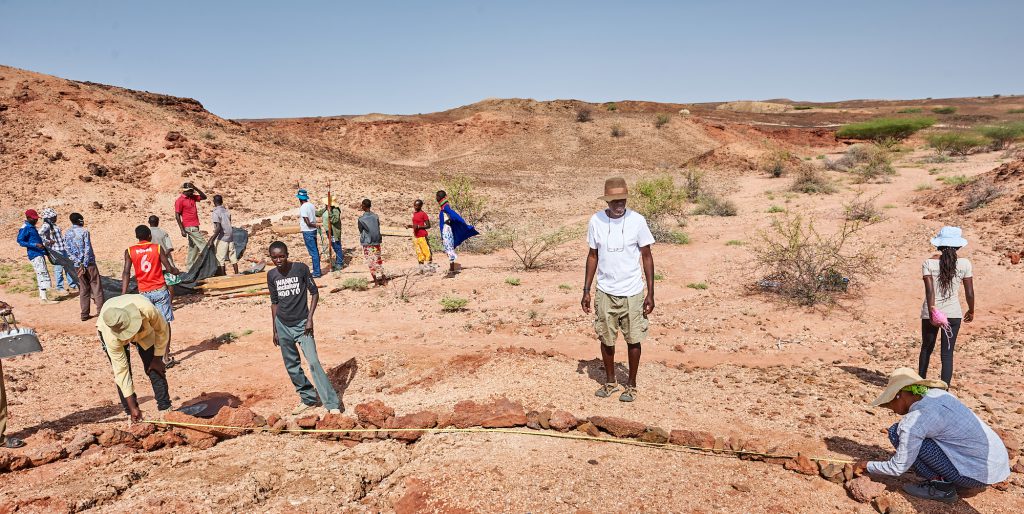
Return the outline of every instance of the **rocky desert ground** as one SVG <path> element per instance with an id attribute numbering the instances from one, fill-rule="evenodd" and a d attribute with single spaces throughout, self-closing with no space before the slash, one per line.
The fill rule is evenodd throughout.
<path id="1" fill-rule="evenodd" d="M 925 134 L 989 123 L 1024 120 L 1024 96 L 805 104 L 786 100 L 713 104 L 601 103 L 492 99 L 438 113 L 409 116 L 377 114 L 270 120 L 226 120 L 209 113 L 195 100 L 71 80 L 0 66 L 0 215 L 7 237 L 0 239 L 0 297 L 12 304 L 21 324 L 39 332 L 44 352 L 3 360 L 11 417 L 8 433 L 28 440 L 28 447 L 0 454 L 0 512 L 1012 512 L 1024 511 L 1024 409 L 1019 398 L 1024 391 L 1024 267 L 1017 263 L 1024 246 L 1024 153 L 1017 147 L 948 158 L 925 145 Z M 178 185 L 187 180 L 225 198 L 237 224 L 253 231 L 247 257 L 261 261 L 273 236 L 267 225 L 295 222 L 294 190 L 303 186 L 318 198 L 330 191 L 345 204 L 345 248 L 357 247 L 356 202 L 369 196 L 386 226 L 403 227 L 415 197 L 431 200 L 433 191 L 455 178 L 471 184 L 480 201 L 478 245 L 462 253 L 463 272 L 450 280 L 436 274 L 402 276 L 383 288 L 344 289 L 346 280 L 368 276 L 359 257 L 350 268 L 324 277 L 316 330 L 319 353 L 346 408 L 342 415 L 288 416 L 297 400 L 272 340 L 267 297 L 225 298 L 198 295 L 176 298 L 173 351 L 180 364 L 167 372 L 175 408 L 205 402 L 211 421 L 171 413 L 166 419 L 249 427 L 244 431 L 130 424 L 117 402 L 112 376 L 92 322 L 79 322 L 77 298 L 39 306 L 23 251 L 14 240 L 25 209 L 53 207 L 64 221 L 73 210 L 85 215 L 104 275 L 117 277 L 133 228 L 154 213 L 170 224 Z M 947 506 L 910 498 L 899 487 L 913 476 L 882 480 L 870 503 L 844 487 L 841 469 L 819 469 L 805 457 L 841 459 L 884 458 L 891 449 L 884 430 L 898 418 L 870 405 L 894 367 L 916 365 L 919 344 L 920 262 L 933 252 L 927 240 L 944 224 L 961 224 L 970 243 L 962 253 L 974 262 L 979 315 L 961 331 L 952 391 L 1002 434 L 1016 467 L 1008 482 Z M 678 218 L 687 244 L 655 244 L 657 306 L 640 368 L 638 401 L 630 404 L 593 396 L 603 377 L 591 320 L 579 307 L 586 219 L 597 210 L 604 178 L 621 174 L 632 184 L 668 176 L 681 185 L 699 171 L 701 191 L 736 206 L 732 216 L 685 213 Z M 757 249 L 775 221 L 800 215 L 828 235 L 843 225 L 850 205 L 867 200 L 876 209 L 845 250 L 872 256 L 879 270 L 827 305 L 803 306 L 758 289 Z M 896 173 L 865 182 L 833 166 L 854 144 L 835 135 L 841 124 L 953 106 L 956 113 L 934 115 L 937 125 L 902 142 L 891 158 Z M 524 271 L 513 250 L 487 234 L 533 236 L 554 231 L 567 233 L 542 269 Z M 383 428 L 501 426 L 539 434 L 631 439 L 635 444 L 490 432 L 408 433 Z M 397 275 L 416 267 L 408 239 L 385 239 L 385 267 Z M 800 170 L 811 170 L 836 189 L 829 195 L 793 191 Z M 135 372 L 143 411 L 157 416 L 147 379 Z M 290 431 L 300 428 L 373 429 L 369 432 L 305 434 Z M 445 296 L 466 299 L 465 308 L 445 313 L 440 303 Z M 305 258 L 298 235 L 287 235 L 295 257 Z M 998 192 L 972 204 L 980 183 Z M 735 456 L 729 448 L 785 457 Z M 663 442 L 723 450 L 685 451 Z M 203 229 L 210 232 L 209 206 L 202 205 Z M 772 176 L 773 161 L 786 171 Z"/>

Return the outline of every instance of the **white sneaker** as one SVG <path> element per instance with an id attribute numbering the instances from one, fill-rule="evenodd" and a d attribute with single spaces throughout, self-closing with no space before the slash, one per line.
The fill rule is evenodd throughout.
<path id="1" fill-rule="evenodd" d="M 300 404 L 292 410 L 291 414 L 294 415 L 298 415 L 313 407 L 300 402 Z"/>
<path id="2" fill-rule="evenodd" d="M 339 409 L 329 409 L 328 412 L 330 414 L 341 414 L 341 410 Z"/>

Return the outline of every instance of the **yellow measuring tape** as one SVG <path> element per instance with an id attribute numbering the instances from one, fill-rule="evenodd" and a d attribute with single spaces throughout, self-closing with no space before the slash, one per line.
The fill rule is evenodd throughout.
<path id="1" fill-rule="evenodd" d="M 284 428 L 279 432 L 296 433 L 349 433 L 404 432 L 439 433 L 490 433 L 509 434 L 621 444 L 688 453 L 746 455 L 777 459 L 793 459 L 794 456 L 775 454 L 745 450 L 718 449 L 695 446 L 678 445 L 669 443 L 656 443 L 610 437 L 606 438 L 563 433 L 559 432 L 532 431 L 502 428 L 401 428 L 379 429 L 356 428 L 348 429 L 292 429 Z M 184 427 L 194 429 L 198 428 L 243 431 L 248 432 L 270 432 L 269 427 L 241 427 L 155 420 L 143 422 L 159 425 Z M 856 461 L 830 458 L 807 457 L 810 461 L 852 464 Z"/>

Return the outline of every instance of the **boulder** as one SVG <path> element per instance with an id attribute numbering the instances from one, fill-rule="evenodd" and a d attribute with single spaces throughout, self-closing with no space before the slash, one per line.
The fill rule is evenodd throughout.
<path id="1" fill-rule="evenodd" d="M 363 425 L 369 425 L 376 428 L 383 428 L 388 418 L 394 417 L 395 413 L 394 409 L 389 407 L 379 400 L 374 400 L 369 402 L 363 403 L 356 405 L 355 410 L 356 416 Z"/>
<path id="2" fill-rule="evenodd" d="M 155 433 L 146 437 L 140 441 L 142 449 L 146 451 L 153 451 L 165 447 L 172 447 L 185 444 L 185 439 L 180 435 L 173 431 Z"/>
<path id="3" fill-rule="evenodd" d="M 390 418 L 386 424 L 385 428 L 394 429 L 425 429 L 434 428 L 437 424 L 437 416 L 434 412 L 428 411 L 423 411 L 413 414 Z M 417 431 L 388 432 L 388 434 L 391 438 L 408 442 L 413 442 L 417 440 L 422 436 L 424 432 Z"/>
<path id="4" fill-rule="evenodd" d="M 110 428 L 105 430 L 98 436 L 97 440 L 100 446 L 107 448 L 121 444 L 128 446 L 137 446 L 138 442 L 136 438 L 131 433 L 115 428 Z"/>
<path id="5" fill-rule="evenodd" d="M 54 442 L 44 446 L 35 448 L 25 454 L 30 459 L 32 466 L 40 466 L 46 464 L 65 458 L 68 454 L 62 444 L 58 442 Z"/>
<path id="6" fill-rule="evenodd" d="M 355 418 L 342 414 L 332 414 L 328 413 L 320 420 L 316 423 L 315 428 L 318 430 L 344 430 L 356 428 L 358 424 Z M 329 432 L 325 433 L 318 433 L 316 438 L 327 439 L 340 439 L 344 437 L 350 438 L 355 434 L 351 434 L 344 432 Z"/>
<path id="7" fill-rule="evenodd" d="M 562 410 L 555 410 L 551 415 L 549 419 L 549 427 L 562 432 L 566 432 L 575 428 L 579 424 L 579 420 L 574 415 Z"/>
<path id="8" fill-rule="evenodd" d="M 29 457 L 25 455 L 13 454 L 12 453 L 10 462 L 7 468 L 11 471 L 17 471 L 23 469 L 27 469 L 32 467 L 32 463 Z"/>
<path id="9" fill-rule="evenodd" d="M 234 408 L 225 406 L 219 410 L 215 416 L 209 422 L 209 424 L 221 426 L 238 427 L 229 429 L 211 429 L 211 433 L 221 439 L 237 437 L 252 430 L 266 425 L 266 420 L 245 407 L 240 407 Z"/>
<path id="10" fill-rule="evenodd" d="M 135 439 L 142 439 L 156 432 L 156 426 L 151 423 L 132 423 L 126 431 L 132 435 Z"/>
<path id="11" fill-rule="evenodd" d="M 97 443 L 96 436 L 89 431 L 81 430 L 75 434 L 69 442 L 65 444 L 64 448 L 69 457 L 76 457 L 80 455 L 90 446 Z"/>
<path id="12" fill-rule="evenodd" d="M 855 500 L 862 503 L 866 503 L 879 496 L 886 491 L 886 486 L 881 483 L 873 481 L 870 477 L 865 475 L 846 482 L 845 487 L 850 496 Z"/>
<path id="13" fill-rule="evenodd" d="M 640 435 L 639 440 L 643 442 L 657 444 L 663 444 L 668 442 L 669 438 L 669 434 L 664 429 L 657 427 L 647 427 L 642 435 Z"/>
<path id="14" fill-rule="evenodd" d="M 841 464 L 832 462 L 818 461 L 819 473 L 824 479 L 834 483 L 843 483 L 845 479 L 843 472 L 845 467 Z"/>
<path id="15" fill-rule="evenodd" d="M 788 470 L 807 475 L 816 475 L 819 473 L 818 466 L 808 459 L 805 455 L 798 453 L 796 457 L 785 462 L 783 467 Z"/>
<path id="16" fill-rule="evenodd" d="M 506 398 L 502 397 L 491 400 L 489 403 L 477 403 L 471 400 L 461 401 L 456 404 L 452 416 L 451 423 L 458 428 L 467 428 L 475 426 L 480 426 L 486 428 L 506 428 L 524 426 L 527 422 L 525 410 L 521 403 L 511 401 Z"/>
<path id="17" fill-rule="evenodd" d="M 682 430 L 671 430 L 669 439 L 670 443 L 674 445 L 684 446 L 693 448 L 710 449 L 714 446 L 715 438 L 711 433 L 702 431 Z"/>
<path id="18" fill-rule="evenodd" d="M 318 415 L 314 414 L 310 414 L 294 420 L 299 428 L 308 429 L 315 428 L 319 420 Z"/>
<path id="19" fill-rule="evenodd" d="M 540 424 L 540 412 L 531 410 L 526 415 L 527 420 L 526 425 L 529 428 L 535 430 L 539 430 L 542 428 Z"/>
<path id="20" fill-rule="evenodd" d="M 623 438 L 632 438 L 640 436 L 647 428 L 645 424 L 616 417 L 593 416 L 588 419 L 593 425 L 616 437 Z"/>

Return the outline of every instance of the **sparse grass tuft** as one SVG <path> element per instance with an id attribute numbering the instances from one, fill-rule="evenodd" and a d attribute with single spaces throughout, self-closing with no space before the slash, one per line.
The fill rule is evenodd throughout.
<path id="1" fill-rule="evenodd" d="M 658 114 L 655 121 L 655 128 L 659 129 L 670 122 L 670 117 L 666 114 Z"/>
<path id="2" fill-rule="evenodd" d="M 761 166 L 762 171 L 774 178 L 779 178 L 786 174 L 791 164 L 793 157 L 790 152 L 783 150 L 776 150 L 763 159 Z"/>
<path id="3" fill-rule="evenodd" d="M 781 213 L 787 211 L 782 207 L 777 205 L 773 205 L 768 208 L 767 212 L 770 213 Z"/>
<path id="4" fill-rule="evenodd" d="M 617 110 L 617 106 L 615 102 L 610 102 L 605 104 L 606 109 L 609 111 L 615 111 Z"/>
<path id="5" fill-rule="evenodd" d="M 881 211 L 876 207 L 875 201 L 879 195 L 869 198 L 863 198 L 859 195 L 850 202 L 844 205 L 844 216 L 847 221 L 856 222 L 875 223 L 881 221 L 884 217 Z"/>
<path id="6" fill-rule="evenodd" d="M 360 278 L 352 277 L 354 278 L 349 278 L 343 281 L 341 288 L 345 290 L 362 291 L 366 291 L 368 288 L 368 280 L 365 278 L 358 277 Z"/>
<path id="7" fill-rule="evenodd" d="M 948 106 L 940 107 L 931 109 L 931 112 L 938 114 L 947 115 L 956 113 L 958 109 L 956 107 Z"/>
<path id="8" fill-rule="evenodd" d="M 710 193 L 706 193 L 698 199 L 698 205 L 694 212 L 695 215 L 721 216 L 725 217 L 737 215 L 738 210 L 736 206 L 732 201 Z"/>
<path id="9" fill-rule="evenodd" d="M 611 128 L 611 136 L 616 138 L 621 137 L 625 135 L 625 130 L 623 129 L 618 125 L 613 125 Z"/>
<path id="10" fill-rule="evenodd" d="M 1011 109 L 1006 112 L 1009 114 L 1024 114 L 1024 108 L 1018 108 L 1014 109 Z"/>
<path id="11" fill-rule="evenodd" d="M 513 286 L 517 286 L 521 285 L 521 280 L 517 277 L 507 277 L 504 282 L 508 285 Z"/>
<path id="12" fill-rule="evenodd" d="M 576 121 L 581 123 L 590 122 L 592 119 L 592 113 L 590 109 L 585 108 L 581 108 L 576 111 L 576 115 L 575 117 Z"/>
<path id="13" fill-rule="evenodd" d="M 708 289 L 708 285 L 704 282 L 698 282 L 694 283 L 689 283 L 686 287 L 697 290 L 704 290 Z"/>
<path id="14" fill-rule="evenodd" d="M 933 188 L 932 184 L 926 183 L 922 183 L 920 184 L 919 184 L 915 187 L 915 191 L 919 191 L 917 192 L 934 189 Z"/>
<path id="15" fill-rule="evenodd" d="M 445 312 L 458 312 L 464 310 L 468 303 L 467 299 L 455 296 L 445 295 L 441 300 L 442 310 Z"/>
<path id="16" fill-rule="evenodd" d="M 984 206 L 1004 194 L 1004 188 L 993 183 L 990 179 L 975 180 L 971 185 L 964 202 L 963 211 L 968 212 Z"/>
<path id="17" fill-rule="evenodd" d="M 792 108 L 795 110 L 809 110 L 813 109 L 813 106 L 799 105 L 797 105 Z"/>
<path id="18" fill-rule="evenodd" d="M 725 243 L 728 246 L 742 246 L 746 244 L 744 241 L 740 240 L 730 240 Z"/>
<path id="19" fill-rule="evenodd" d="M 968 184 L 973 180 L 963 175 L 953 175 L 951 176 L 944 176 L 939 179 L 945 184 L 951 186 L 959 186 Z"/>
<path id="20" fill-rule="evenodd" d="M 798 170 L 790 187 L 790 191 L 809 194 L 830 194 L 835 193 L 837 189 L 834 184 L 815 167 L 811 165 L 803 165 Z"/>
<path id="21" fill-rule="evenodd" d="M 571 290 L 572 288 L 573 287 L 569 284 L 564 283 L 562 284 L 561 284 L 557 287 L 561 290 Z"/>
<path id="22" fill-rule="evenodd" d="M 653 276 L 653 280 L 658 281 L 660 281 L 664 279 L 664 275 L 660 273 L 656 272 L 655 273 Z"/>
<path id="23" fill-rule="evenodd" d="M 918 114 L 923 112 L 923 109 L 919 108 L 907 108 L 897 111 L 897 113 L 902 114 Z"/>

